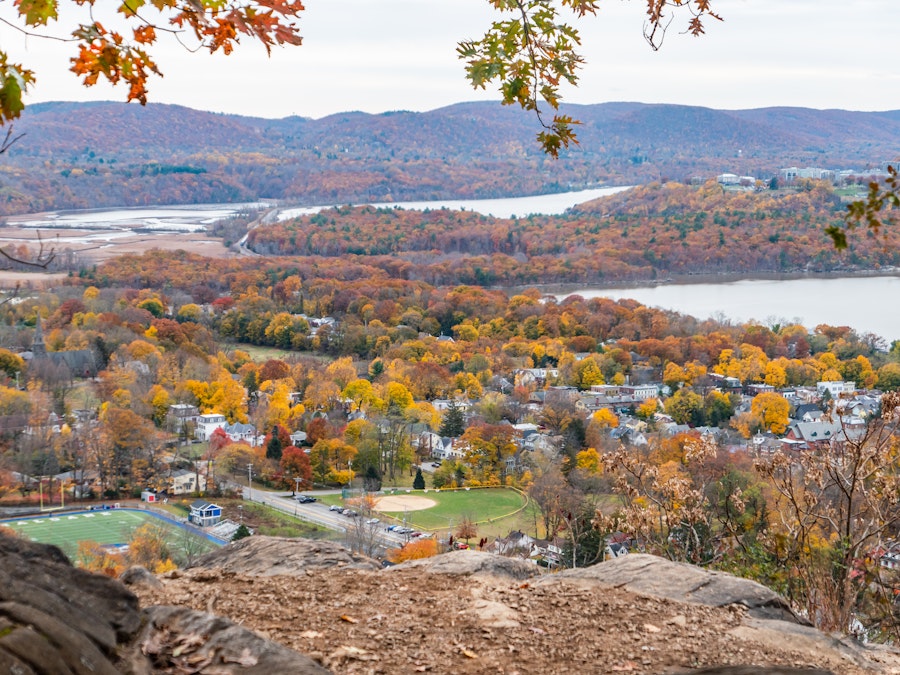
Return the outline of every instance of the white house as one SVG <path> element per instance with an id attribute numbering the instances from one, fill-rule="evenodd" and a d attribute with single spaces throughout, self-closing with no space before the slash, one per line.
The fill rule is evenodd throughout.
<path id="1" fill-rule="evenodd" d="M 197 419 L 195 433 L 195 437 L 202 441 L 208 441 L 213 432 L 219 428 L 224 428 L 227 424 L 225 416 L 220 414 L 202 414 Z"/>
<path id="2" fill-rule="evenodd" d="M 827 391 L 832 399 L 837 399 L 843 394 L 853 394 L 856 390 L 856 383 L 852 381 L 821 381 L 816 384 L 817 393 L 821 396 Z"/>

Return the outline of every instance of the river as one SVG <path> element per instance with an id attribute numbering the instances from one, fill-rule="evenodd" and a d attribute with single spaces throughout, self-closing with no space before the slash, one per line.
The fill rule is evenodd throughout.
<path id="1" fill-rule="evenodd" d="M 713 317 L 740 322 L 755 320 L 768 324 L 797 321 L 810 328 L 821 323 L 852 326 L 858 333 L 873 332 L 890 341 L 900 338 L 900 277 L 886 275 L 842 278 L 807 278 L 784 280 L 753 280 L 707 283 L 684 283 L 609 289 L 587 288 L 569 291 L 587 297 L 633 298 L 644 304 L 676 311 L 703 319 Z M 102 236 L 123 236 L 135 230 L 155 230 L 160 237 L 171 238 L 170 232 L 188 232 L 205 229 L 210 222 L 246 210 L 267 207 L 265 203 L 249 204 L 181 205 L 130 209 L 100 209 L 85 211 L 65 211 L 9 217 L 9 224 L 16 227 L 83 230 L 79 234 L 83 239 L 85 230 L 106 228 L 115 232 Z M 444 208 L 469 210 L 497 217 L 524 217 L 531 214 L 560 214 L 575 205 L 627 189 L 623 187 L 607 187 L 573 192 L 487 200 L 448 200 L 375 204 L 379 207 L 425 210 Z M 269 216 L 282 220 L 319 211 L 331 205 L 298 208 L 284 207 Z"/>
<path id="2" fill-rule="evenodd" d="M 534 214 L 557 215 L 576 205 L 629 189 L 629 186 L 621 187 L 607 187 L 577 191 L 520 197 L 489 199 L 451 199 L 432 201 L 377 203 L 371 205 L 380 208 L 400 208 L 410 210 L 434 210 L 444 208 L 455 210 L 466 210 L 500 218 L 523 217 Z M 285 220 L 303 215 L 309 215 L 334 205 L 283 209 L 279 211 L 278 220 Z"/>
<path id="3" fill-rule="evenodd" d="M 717 283 L 682 283 L 609 289 L 584 288 L 555 296 L 561 300 L 574 293 L 585 298 L 608 297 L 613 299 L 632 298 L 645 305 L 672 310 L 702 319 L 712 318 L 743 322 L 755 320 L 766 325 L 799 323 L 811 329 L 823 323 L 835 326 L 851 326 L 860 334 L 871 332 L 883 337 L 889 343 L 900 338 L 900 276 L 885 275 L 838 278 L 811 278 L 768 280 L 746 280 Z"/>

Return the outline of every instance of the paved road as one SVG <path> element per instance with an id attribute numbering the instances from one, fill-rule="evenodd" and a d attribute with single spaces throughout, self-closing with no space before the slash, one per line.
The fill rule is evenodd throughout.
<path id="1" fill-rule="evenodd" d="M 282 493 L 270 492 L 242 487 L 242 494 L 245 500 L 261 503 L 308 522 L 339 532 L 346 533 L 351 524 L 350 518 L 335 511 L 330 511 L 329 507 L 319 502 L 300 504 L 288 492 Z M 387 523 L 373 526 L 378 528 L 377 537 L 381 544 L 389 548 L 398 548 L 408 541 L 408 537 L 386 531 Z M 340 490 L 328 492 L 340 494 Z"/>

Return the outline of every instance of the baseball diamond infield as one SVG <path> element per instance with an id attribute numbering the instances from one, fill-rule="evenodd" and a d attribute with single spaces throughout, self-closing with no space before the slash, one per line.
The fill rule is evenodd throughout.
<path id="1" fill-rule="evenodd" d="M 431 508 L 437 505 L 436 501 L 425 497 L 409 495 L 395 495 L 382 497 L 378 499 L 374 508 L 378 511 L 387 512 L 417 511 Z"/>

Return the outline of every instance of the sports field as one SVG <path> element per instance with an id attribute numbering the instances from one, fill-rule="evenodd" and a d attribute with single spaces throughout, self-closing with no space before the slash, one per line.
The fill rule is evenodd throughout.
<path id="1" fill-rule="evenodd" d="M 0 521 L 0 525 L 11 528 L 35 542 L 57 545 L 67 551 L 74 548 L 78 542 L 87 540 L 106 545 L 127 545 L 135 529 L 149 521 L 162 526 L 171 532 L 169 543 L 177 548 L 186 536 L 193 537 L 203 542 L 204 548 L 211 550 L 216 546 L 213 542 L 189 531 L 168 520 L 160 518 L 149 512 L 127 509 L 112 509 L 87 512 L 62 512 L 50 515 Z"/>
<path id="2" fill-rule="evenodd" d="M 483 488 L 475 489 L 413 491 L 403 489 L 397 490 L 386 489 L 385 493 L 388 499 L 396 496 L 402 500 L 405 495 L 415 495 L 432 501 L 435 505 L 423 509 L 419 507 L 409 510 L 378 509 L 398 520 L 405 519 L 408 524 L 431 531 L 445 529 L 459 523 L 462 517 L 468 517 L 476 522 L 485 523 L 510 517 L 526 505 L 525 497 L 519 492 L 506 488 Z"/>

